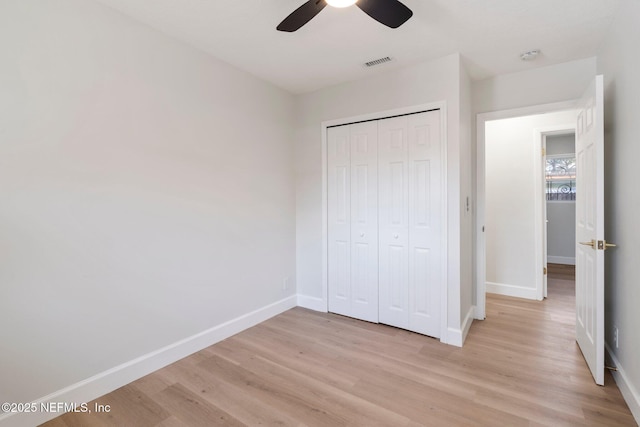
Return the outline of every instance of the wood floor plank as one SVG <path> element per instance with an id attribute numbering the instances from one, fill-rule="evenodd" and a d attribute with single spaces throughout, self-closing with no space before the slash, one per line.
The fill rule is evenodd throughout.
<path id="1" fill-rule="evenodd" d="M 69 413 L 59 417 L 70 427 L 94 426 L 98 427 L 122 425 L 133 425 L 141 427 L 150 427 L 155 426 L 171 416 L 159 403 L 140 391 L 134 382 L 89 403 L 88 407 L 94 412 L 88 413 Z M 109 408 L 108 412 L 95 412 L 95 403 Z"/>
<path id="2" fill-rule="evenodd" d="M 280 381 L 276 382 L 271 382 L 261 374 L 256 374 L 221 357 L 214 356 L 201 364 L 202 367 L 222 378 L 228 382 L 238 383 L 246 393 L 266 402 L 270 406 L 287 413 L 294 418 L 309 425 L 320 425 L 324 423 L 336 426 L 348 425 L 348 421 L 329 409 L 322 399 L 317 396 L 304 395 L 298 391 L 298 384 L 293 384 Z"/>
<path id="3" fill-rule="evenodd" d="M 176 417 L 175 416 L 171 416 L 156 426 L 159 427 L 184 427 L 184 423 Z"/>
<path id="4" fill-rule="evenodd" d="M 255 356 L 251 348 L 245 348 L 242 355 L 237 351 L 232 354 L 233 360 L 239 360 L 242 367 L 266 379 L 271 383 L 296 384 L 296 393 L 300 396 L 309 396 L 316 406 L 320 409 L 325 407 L 346 420 L 357 425 L 385 426 L 394 425 L 405 425 L 409 423 L 409 418 L 385 409 L 360 398 L 353 394 L 307 375 L 307 372 L 301 372 L 262 356 Z M 235 351 L 243 348 L 237 344 L 232 344 Z M 226 352 L 223 347 L 219 347 L 222 358 Z"/>
<path id="5" fill-rule="evenodd" d="M 604 388 L 595 384 L 575 340 L 575 269 L 571 266 L 549 265 L 549 297 L 542 302 L 487 294 L 487 320 L 473 323 L 464 348 L 448 346 L 428 337 L 391 327 L 298 308 L 286 312 L 100 398 L 96 402 L 111 404 L 113 412 L 97 414 L 66 414 L 48 423 L 47 427 L 159 426 L 164 427 L 209 425 L 354 426 L 635 426 L 635 422 L 610 374 L 606 372 Z"/>
<path id="6" fill-rule="evenodd" d="M 163 374 L 180 380 L 183 385 L 193 392 L 198 394 L 209 403 L 222 407 L 231 415 L 246 425 L 257 425 L 261 424 L 270 425 L 290 426 L 299 425 L 298 421 L 291 417 L 285 412 L 277 410 L 272 406 L 248 393 L 244 389 L 233 382 L 228 382 L 208 370 L 201 367 L 197 364 L 178 363 L 164 370 Z M 212 357 L 210 353 L 207 358 Z"/>
<path id="7" fill-rule="evenodd" d="M 244 426 L 244 424 L 227 412 L 214 405 L 208 403 L 198 395 L 189 390 L 181 384 L 177 383 L 154 395 L 154 399 L 185 425 L 206 427 L 209 426 L 231 427 Z"/>

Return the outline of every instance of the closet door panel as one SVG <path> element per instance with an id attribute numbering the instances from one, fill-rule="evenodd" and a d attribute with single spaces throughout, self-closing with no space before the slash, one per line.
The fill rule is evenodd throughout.
<path id="1" fill-rule="evenodd" d="M 409 254 L 408 217 L 409 196 L 408 185 L 408 150 L 407 117 L 379 120 L 378 129 L 379 203 L 378 207 L 379 221 L 379 299 L 379 318 L 381 323 L 404 328 L 409 327 L 408 258 Z"/>
<path id="2" fill-rule="evenodd" d="M 408 144 L 409 206 L 408 215 L 409 252 L 408 263 L 409 325 L 408 329 L 435 337 L 440 337 L 440 300 L 442 253 L 442 198 L 441 189 L 442 183 L 440 129 L 440 110 L 408 116 Z"/>
<path id="3" fill-rule="evenodd" d="M 352 294 L 351 285 L 351 191 L 350 141 L 349 126 L 327 129 L 328 183 L 328 291 L 328 297 L 329 311 L 345 315 L 350 315 Z"/>
<path id="4" fill-rule="evenodd" d="M 378 322 L 378 190 L 377 149 L 378 143 L 376 122 L 367 122 L 350 125 L 351 161 L 351 279 L 352 288 L 351 316 L 356 318 L 373 322 Z"/>

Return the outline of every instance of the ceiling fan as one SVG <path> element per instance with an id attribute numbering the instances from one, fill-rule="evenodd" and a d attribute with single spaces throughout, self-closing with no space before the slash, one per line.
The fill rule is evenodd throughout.
<path id="1" fill-rule="evenodd" d="M 391 28 L 397 28 L 406 22 L 413 15 L 412 11 L 398 0 L 309 0 L 289 15 L 277 26 L 277 30 L 287 32 L 293 32 L 297 30 L 307 23 L 328 5 L 340 8 L 350 6 L 354 4 L 371 17 L 377 21 Z"/>

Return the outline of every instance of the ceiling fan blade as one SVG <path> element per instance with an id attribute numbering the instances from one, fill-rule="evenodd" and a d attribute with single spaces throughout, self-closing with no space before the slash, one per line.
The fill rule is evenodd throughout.
<path id="1" fill-rule="evenodd" d="M 308 22 L 327 6 L 326 0 L 309 0 L 289 15 L 277 26 L 277 30 L 287 32 L 294 32 L 300 28 Z"/>
<path id="2" fill-rule="evenodd" d="M 359 0 L 356 4 L 358 7 L 372 18 L 385 25 L 391 28 L 397 28 L 406 22 L 410 18 L 412 17 L 413 13 L 410 9 L 398 0 Z"/>

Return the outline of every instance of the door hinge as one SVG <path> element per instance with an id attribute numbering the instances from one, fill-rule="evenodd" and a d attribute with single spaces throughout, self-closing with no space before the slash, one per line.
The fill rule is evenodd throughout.
<path id="1" fill-rule="evenodd" d="M 541 151 L 542 156 L 545 156 L 546 154 L 546 149 L 547 148 L 543 147 L 542 146 Z"/>
<path id="2" fill-rule="evenodd" d="M 543 269 L 543 274 L 546 275 L 547 275 L 547 269 L 545 266 Z"/>

